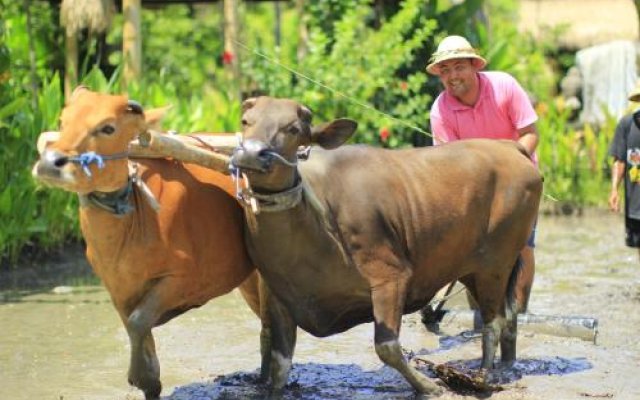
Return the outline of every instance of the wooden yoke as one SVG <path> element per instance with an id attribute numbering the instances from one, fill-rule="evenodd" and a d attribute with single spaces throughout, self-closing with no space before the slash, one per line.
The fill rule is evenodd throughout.
<path id="1" fill-rule="evenodd" d="M 129 148 L 129 158 L 173 158 L 179 161 L 196 164 L 228 175 L 230 155 L 237 144 L 237 139 L 235 135 L 202 134 L 186 135 L 171 135 L 153 131 L 149 131 L 140 135 L 139 139 L 131 142 Z M 58 140 L 61 133 L 54 131 L 40 133 L 37 145 L 39 154 L 43 152 L 47 145 Z"/>
<path id="2" fill-rule="evenodd" d="M 226 153 L 231 153 L 237 142 L 235 136 L 225 135 L 203 135 L 195 136 L 169 135 L 156 132 L 148 131 L 130 144 L 130 158 L 155 158 L 170 157 L 180 161 L 196 164 L 228 175 L 230 158 Z"/>

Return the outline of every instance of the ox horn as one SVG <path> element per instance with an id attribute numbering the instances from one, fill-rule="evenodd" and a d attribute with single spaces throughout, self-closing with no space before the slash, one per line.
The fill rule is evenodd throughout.
<path id="1" fill-rule="evenodd" d="M 48 145 L 57 141 L 60 137 L 60 132 L 56 131 L 49 131 L 45 132 L 42 132 L 39 136 L 37 140 L 37 150 L 39 154 L 43 153 Z"/>
<path id="2" fill-rule="evenodd" d="M 127 111 L 133 112 L 133 113 L 142 115 L 143 113 L 143 107 L 137 102 L 133 100 L 129 100 L 128 103 Z"/>
<path id="3" fill-rule="evenodd" d="M 253 107 L 254 107 L 257 101 L 257 98 L 253 97 L 247 99 L 242 102 L 242 111 L 244 112 Z"/>

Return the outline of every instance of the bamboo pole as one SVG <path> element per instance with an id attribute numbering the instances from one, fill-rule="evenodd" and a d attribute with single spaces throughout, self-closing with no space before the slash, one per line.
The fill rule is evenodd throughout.
<path id="1" fill-rule="evenodd" d="M 123 0 L 123 15 L 124 19 L 123 34 L 123 55 L 124 61 L 123 78 L 123 82 L 125 89 L 130 82 L 138 79 L 141 75 L 142 63 L 142 57 L 141 15 L 141 0 Z"/>
<path id="2" fill-rule="evenodd" d="M 526 313 L 518 315 L 518 330 L 523 331 L 541 334 L 564 337 L 575 337 L 595 344 L 597 340 L 598 330 L 598 320 L 590 317 L 570 316 L 540 315 Z M 444 313 L 440 324 L 445 325 L 454 323 L 465 326 L 472 327 L 474 323 L 474 312 L 470 310 L 443 310 Z"/>

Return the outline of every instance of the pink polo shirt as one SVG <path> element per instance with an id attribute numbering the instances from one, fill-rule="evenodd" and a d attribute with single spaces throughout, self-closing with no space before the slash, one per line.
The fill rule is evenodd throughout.
<path id="1" fill-rule="evenodd" d="M 524 90 L 512 76 L 504 72 L 494 71 L 478 72 L 480 83 L 480 95 L 476 104 L 472 107 L 463 104 L 454 97 L 445 91 L 438 96 L 431 109 L 430 116 L 432 133 L 442 142 L 446 142 L 472 138 L 510 139 L 519 140 L 518 130 L 535 122 L 538 118 L 528 97 Z"/>

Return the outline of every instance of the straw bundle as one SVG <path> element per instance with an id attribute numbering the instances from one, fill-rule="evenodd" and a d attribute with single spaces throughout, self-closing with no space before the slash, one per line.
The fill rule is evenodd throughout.
<path id="1" fill-rule="evenodd" d="M 67 35 L 73 35 L 83 29 L 87 29 L 93 33 L 100 33 L 106 31 L 110 24 L 115 11 L 114 0 L 63 0 L 61 6 L 61 25 L 66 28 Z"/>

